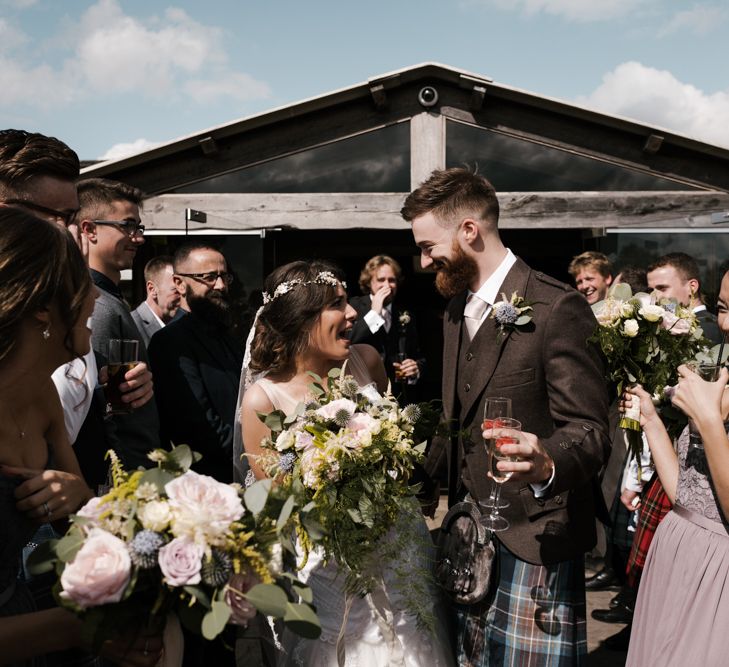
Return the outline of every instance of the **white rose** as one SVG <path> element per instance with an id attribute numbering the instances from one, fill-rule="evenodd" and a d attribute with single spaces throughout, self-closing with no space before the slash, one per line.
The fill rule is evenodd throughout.
<path id="1" fill-rule="evenodd" d="M 277 451 L 282 452 L 289 449 L 293 447 L 295 443 L 295 436 L 291 431 L 287 430 L 280 433 L 276 440 L 275 445 Z"/>
<path id="2" fill-rule="evenodd" d="M 634 319 L 629 319 L 624 322 L 623 328 L 623 332 L 625 336 L 630 337 L 634 337 L 638 334 L 639 330 L 639 326 L 638 322 Z"/>
<path id="3" fill-rule="evenodd" d="M 172 516 L 170 508 L 167 502 L 159 500 L 160 501 L 151 501 L 140 506 L 138 513 L 138 517 L 143 527 L 146 529 L 158 532 L 165 530 L 171 521 Z"/>
<path id="4" fill-rule="evenodd" d="M 643 305 L 638 312 L 641 317 L 646 320 L 650 322 L 657 322 L 664 316 L 665 312 L 664 308 L 660 306 L 656 305 Z"/>
<path id="5" fill-rule="evenodd" d="M 620 315 L 623 317 L 631 317 L 634 313 L 634 305 L 629 302 L 624 302 L 620 307 Z"/>

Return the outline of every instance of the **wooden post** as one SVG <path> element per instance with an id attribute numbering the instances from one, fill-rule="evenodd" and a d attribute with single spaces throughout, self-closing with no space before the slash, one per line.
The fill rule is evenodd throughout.
<path id="1" fill-rule="evenodd" d="M 411 189 L 417 188 L 422 182 L 428 178 L 434 169 L 445 169 L 446 151 L 446 128 L 445 117 L 438 113 L 425 111 L 413 116 L 410 123 L 411 149 Z"/>

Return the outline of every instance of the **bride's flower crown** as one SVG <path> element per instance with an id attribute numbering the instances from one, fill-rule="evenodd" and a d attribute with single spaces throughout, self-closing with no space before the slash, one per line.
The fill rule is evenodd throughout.
<path id="1" fill-rule="evenodd" d="M 294 279 L 283 282 L 276 286 L 272 295 L 265 291 L 262 294 L 264 306 L 281 296 L 289 292 L 297 285 L 309 285 L 313 284 L 328 285 L 336 287 L 341 283 L 346 290 L 346 283 L 339 281 L 331 271 L 323 271 L 318 273 L 314 279 L 306 281 L 301 279 Z"/>

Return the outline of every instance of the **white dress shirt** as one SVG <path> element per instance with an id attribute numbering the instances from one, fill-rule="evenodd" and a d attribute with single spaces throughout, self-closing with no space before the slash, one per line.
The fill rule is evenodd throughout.
<path id="1" fill-rule="evenodd" d="M 88 412 L 98 379 L 98 369 L 93 349 L 81 359 L 77 358 L 55 370 L 52 375 L 52 379 L 56 387 L 63 409 L 65 426 L 71 445 L 75 442 L 79 432 Z"/>

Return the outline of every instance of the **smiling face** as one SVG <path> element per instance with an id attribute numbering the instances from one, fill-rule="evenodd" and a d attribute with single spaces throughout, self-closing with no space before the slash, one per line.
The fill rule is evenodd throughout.
<path id="1" fill-rule="evenodd" d="M 349 348 L 351 344 L 349 337 L 354 322 L 357 316 L 355 309 L 348 304 L 345 289 L 339 284 L 333 297 L 329 300 L 321 311 L 310 332 L 309 341 L 309 352 L 319 357 L 329 360 L 338 361 L 346 359 L 349 355 Z"/>
<path id="2" fill-rule="evenodd" d="M 607 295 L 608 288 L 612 282 L 612 276 L 605 277 L 599 272 L 593 268 L 585 267 L 580 270 L 575 277 L 576 289 L 585 296 L 587 302 L 591 305 L 605 299 Z"/>
<path id="3" fill-rule="evenodd" d="M 444 298 L 451 298 L 468 288 L 472 288 L 478 280 L 478 266 L 475 260 L 465 252 L 459 243 L 455 230 L 447 229 L 439 225 L 432 213 L 427 213 L 412 220 L 412 228 L 415 241 L 421 251 L 421 267 L 426 268 L 433 268 L 436 272 L 436 287 Z"/>
<path id="4" fill-rule="evenodd" d="M 127 228 L 104 224 L 95 225 L 90 221 L 82 221 L 84 231 L 90 239 L 89 250 L 90 267 L 100 272 L 115 282 L 120 282 L 120 271 L 131 268 L 138 249 L 144 242 L 144 238 L 140 233 L 130 237 Z M 97 218 L 106 221 L 112 221 L 127 222 L 139 224 L 141 220 L 138 204 L 127 201 L 116 201 L 111 204 L 104 214 Z"/>
<path id="5" fill-rule="evenodd" d="M 658 297 L 675 299 L 679 303 L 685 306 L 689 306 L 695 300 L 698 288 L 698 281 L 694 279 L 684 279 L 679 271 L 674 266 L 666 265 L 657 268 L 647 273 L 647 280 L 649 288 L 655 291 Z"/>

